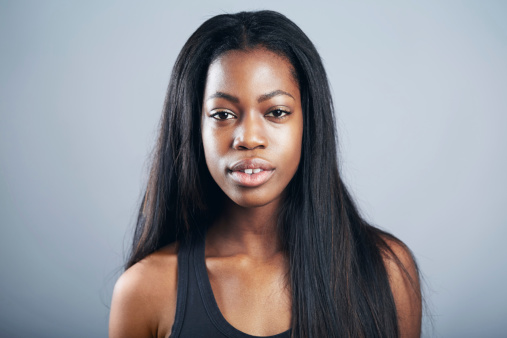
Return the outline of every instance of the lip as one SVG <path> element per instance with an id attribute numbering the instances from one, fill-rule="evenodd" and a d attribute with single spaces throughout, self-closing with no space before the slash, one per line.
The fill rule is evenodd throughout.
<path id="1" fill-rule="evenodd" d="M 256 187 L 261 185 L 268 181 L 272 176 L 276 168 L 269 162 L 265 160 L 258 158 L 252 158 L 250 159 L 244 159 L 236 162 L 231 165 L 228 169 L 228 173 L 233 180 L 238 184 L 242 186 L 249 187 Z M 243 172 L 246 169 L 261 169 L 263 170 L 257 173 L 248 174 Z"/>
<path id="2" fill-rule="evenodd" d="M 273 165 L 269 162 L 263 159 L 257 158 L 252 158 L 248 159 L 244 159 L 236 162 L 232 164 L 229 168 L 230 171 L 239 171 L 247 169 L 256 169 L 269 170 L 273 170 L 275 169 Z"/>

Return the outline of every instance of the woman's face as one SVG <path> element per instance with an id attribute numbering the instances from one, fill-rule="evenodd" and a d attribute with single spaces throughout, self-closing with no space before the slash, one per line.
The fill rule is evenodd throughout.
<path id="1" fill-rule="evenodd" d="M 261 48 L 245 51 L 236 50 L 225 53 L 213 62 L 209 67 L 205 88 L 202 112 L 202 138 L 207 166 L 214 180 L 229 198 L 237 204 L 244 207 L 256 207 L 279 201 L 285 189 L 297 170 L 301 156 L 303 121 L 300 92 L 292 71 L 292 66 L 287 60 L 272 52 Z"/>

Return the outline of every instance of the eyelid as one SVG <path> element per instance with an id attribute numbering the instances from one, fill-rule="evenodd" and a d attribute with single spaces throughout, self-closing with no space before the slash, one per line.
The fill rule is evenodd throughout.
<path id="1" fill-rule="evenodd" d="M 237 117 L 231 110 L 223 108 L 219 108 L 217 109 L 213 109 L 210 113 L 210 117 L 216 119 L 214 120 L 222 121 L 232 119 Z M 230 117 L 223 119 L 216 118 L 217 115 L 221 113 L 225 113 L 229 115 Z"/>
<path id="2" fill-rule="evenodd" d="M 286 118 L 289 114 L 290 116 L 291 112 L 290 109 L 287 108 L 282 106 L 279 106 L 271 108 L 270 107 L 269 111 L 265 116 L 273 117 L 277 119 L 281 119 Z M 277 112 L 275 111 L 280 111 L 286 113 L 282 116 L 278 117 L 272 115 L 273 112 Z"/>

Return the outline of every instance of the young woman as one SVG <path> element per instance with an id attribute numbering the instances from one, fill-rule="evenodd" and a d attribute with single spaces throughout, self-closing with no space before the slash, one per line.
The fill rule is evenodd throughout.
<path id="1" fill-rule="evenodd" d="M 115 286 L 110 315 L 110 337 L 415 337 L 421 334 L 421 301 L 417 268 L 408 248 L 396 238 L 369 225 L 361 218 L 338 172 L 335 124 L 329 86 L 321 60 L 313 44 L 294 23 L 276 12 L 260 11 L 217 16 L 208 20 L 191 36 L 180 53 L 173 70 L 167 94 L 158 143 L 125 272 Z"/>

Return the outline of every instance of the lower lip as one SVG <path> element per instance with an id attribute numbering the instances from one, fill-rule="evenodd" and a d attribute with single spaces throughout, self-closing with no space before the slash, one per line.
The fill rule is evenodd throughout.
<path id="1" fill-rule="evenodd" d="M 264 170 L 258 173 L 247 174 L 241 171 L 235 171 L 229 172 L 233 180 L 237 182 L 239 185 L 247 187 L 256 187 L 261 185 L 268 181 L 274 172 L 274 168 L 273 170 Z"/>

